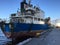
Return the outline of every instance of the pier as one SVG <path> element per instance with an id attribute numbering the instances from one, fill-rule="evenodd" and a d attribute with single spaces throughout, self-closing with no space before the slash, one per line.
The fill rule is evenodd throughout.
<path id="1" fill-rule="evenodd" d="M 60 5 L 59 7 L 60 2 L 58 1 L 52 0 L 54 1 L 50 1 L 46 0 L 48 1 L 44 0 L 45 1 L 39 0 L 17 0 L 19 1 L 13 0 L 14 1 L 10 0 L 9 1 L 7 0 L 8 1 L 3 1 L 1 0 L 1 4 L 0 2 L 1 6 L 1 9 L 0 7 L 1 12 L 0 17 L 0 45 L 60 45 L 60 18 L 59 20 L 60 17 L 59 16 L 60 12 L 59 14 Z M 16 12 L 16 10 L 17 6 L 18 8 Z M 18 4 L 19 2 L 19 6 Z M 48 13 L 45 13 L 46 12 Z"/>
<path id="2" fill-rule="evenodd" d="M 60 45 L 60 28 L 53 28 L 55 29 L 50 29 L 46 31 L 41 33 L 39 37 L 31 38 L 26 39 L 23 41 L 15 45 Z M 1 27 L 0 30 L 0 44 L 2 45 L 3 44 L 7 44 L 8 40 L 7 38 L 1 30 Z"/>
<path id="3" fill-rule="evenodd" d="M 47 32 L 39 37 L 40 38 L 34 38 L 30 39 L 30 41 L 23 44 L 22 43 L 22 42 L 19 44 L 17 45 L 21 45 L 20 44 L 23 45 L 60 45 L 60 28 L 55 28 L 53 29 L 52 30 L 52 31 Z M 25 41 L 24 40 L 24 42 L 25 42 Z"/>

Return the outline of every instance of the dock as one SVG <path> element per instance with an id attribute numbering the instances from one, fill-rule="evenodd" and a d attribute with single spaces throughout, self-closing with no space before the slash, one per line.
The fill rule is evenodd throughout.
<path id="1" fill-rule="evenodd" d="M 60 28 L 55 28 L 53 29 L 51 30 L 53 31 L 49 31 L 42 35 L 38 38 L 32 38 L 30 41 L 23 44 L 21 44 L 22 42 L 19 44 L 17 45 L 60 45 Z"/>

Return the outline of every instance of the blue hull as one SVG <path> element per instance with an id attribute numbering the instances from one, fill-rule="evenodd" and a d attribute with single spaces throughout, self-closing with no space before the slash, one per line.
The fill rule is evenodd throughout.
<path id="1" fill-rule="evenodd" d="M 28 31 L 34 31 L 41 30 L 45 30 L 49 29 L 49 26 L 46 24 L 32 24 L 20 23 L 15 23 L 13 24 L 14 28 L 13 31 L 15 32 Z M 5 24 L 5 29 L 4 27 L 5 31 L 6 32 L 10 32 L 12 30 L 9 28 L 9 24 Z"/>

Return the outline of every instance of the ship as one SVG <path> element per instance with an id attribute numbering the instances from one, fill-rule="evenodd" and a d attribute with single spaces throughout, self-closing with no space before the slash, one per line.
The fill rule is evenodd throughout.
<path id="1" fill-rule="evenodd" d="M 9 23 L 5 22 L 7 21 L 3 22 L 4 21 L 1 22 L 2 24 L 1 23 L 2 27 L 1 25 L 3 32 L 4 32 L 6 36 L 12 38 L 10 37 L 14 38 L 17 37 L 15 38 L 19 37 L 20 38 L 24 36 L 29 37 L 27 36 L 31 37 L 32 35 L 32 37 L 36 35 L 36 33 L 39 34 L 41 32 L 45 31 L 49 29 L 49 24 L 46 22 L 49 22 L 50 18 L 46 19 L 45 18 L 45 12 L 37 6 L 33 6 L 31 3 L 31 0 L 27 1 L 29 2 L 27 4 L 26 0 L 24 0 L 20 3 L 21 5 L 20 6 L 21 8 L 16 11 L 18 12 L 11 14 Z"/>

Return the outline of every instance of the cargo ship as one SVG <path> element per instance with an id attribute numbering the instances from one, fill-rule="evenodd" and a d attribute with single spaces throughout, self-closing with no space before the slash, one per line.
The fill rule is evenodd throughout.
<path id="1" fill-rule="evenodd" d="M 21 8 L 17 10 L 17 13 L 15 13 L 11 14 L 9 23 L 5 22 L 7 21 L 3 22 L 3 20 L 1 23 L 2 27 L 1 25 L 3 32 L 4 30 L 4 32 L 6 36 L 12 38 L 10 37 L 14 38 L 17 37 L 15 38 L 19 37 L 19 38 L 23 36 L 24 36 L 28 37 L 25 35 L 32 36 L 36 35 L 36 33 L 39 33 L 48 29 L 49 29 L 49 26 L 47 22 L 51 19 L 49 18 L 45 20 L 45 12 L 38 7 L 37 6 L 33 6 L 31 3 L 31 0 L 27 1 L 29 2 L 27 4 L 26 0 L 23 0 L 20 4 L 22 5 L 20 6 Z"/>

